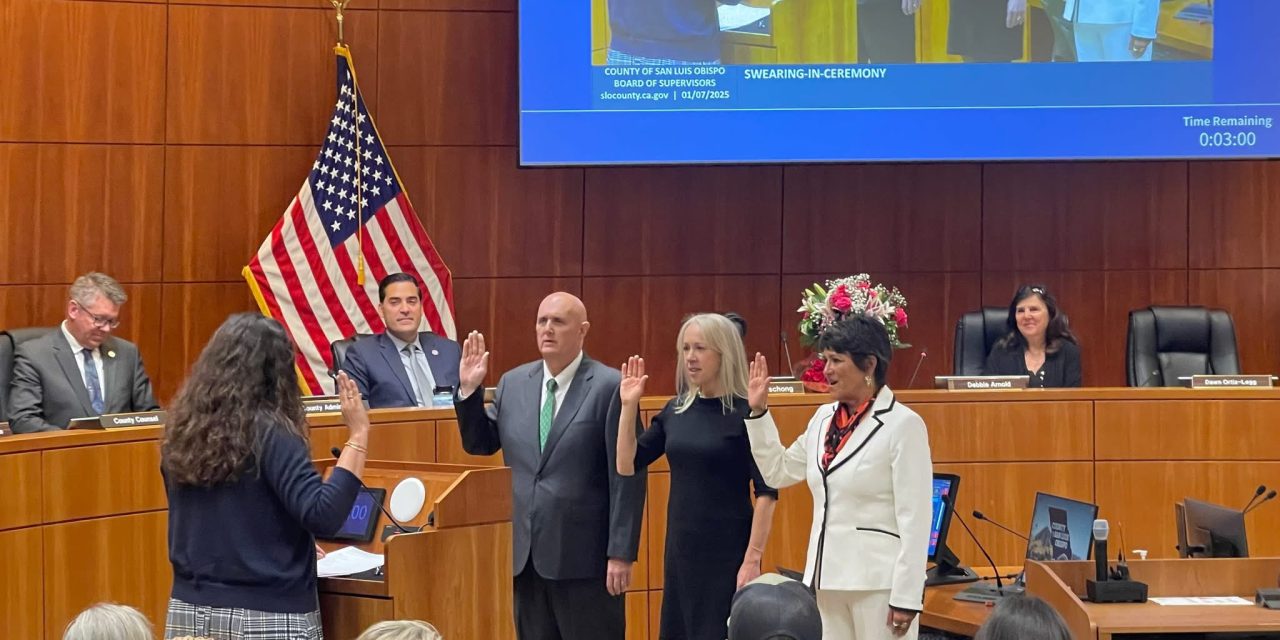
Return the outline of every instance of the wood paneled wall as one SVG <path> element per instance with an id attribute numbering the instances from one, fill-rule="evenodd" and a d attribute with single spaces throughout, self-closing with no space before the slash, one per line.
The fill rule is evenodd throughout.
<path id="1" fill-rule="evenodd" d="M 1127 310 L 1157 302 L 1227 307 L 1235 315 L 1244 368 L 1252 373 L 1280 371 L 1280 221 L 1280 162 L 1043 163 L 560 169 L 517 169 L 516 0 L 353 0 L 346 27 L 366 98 L 428 231 L 454 273 L 459 327 L 488 333 L 496 372 L 535 356 L 530 334 L 537 301 L 553 288 L 581 293 L 592 313 L 591 354 L 612 364 L 635 352 L 652 359 L 652 393 L 667 393 L 674 377 L 674 334 L 683 313 L 699 310 L 738 310 L 751 322 L 748 346 L 779 361 L 778 331 L 794 329 L 799 292 L 816 279 L 862 271 L 900 287 L 912 301 L 908 340 L 929 351 L 915 386 L 949 370 L 953 325 L 959 314 L 984 304 L 1003 305 L 1019 282 L 1042 281 L 1056 292 L 1082 340 L 1086 384 L 1123 385 L 1123 348 Z M 322 0 L 8 0 L 0 4 L 0 34 L 6 35 L 10 71 L 0 82 L 0 305 L 0 327 L 52 323 L 61 316 L 65 285 L 84 270 L 101 269 L 127 283 L 131 296 L 121 334 L 139 342 L 162 398 L 169 398 L 208 336 L 228 312 L 255 308 L 238 272 L 301 185 L 324 130 L 334 95 L 332 12 Z M 890 380 L 904 386 L 918 356 L 902 352 Z M 792 333 L 791 356 L 804 356 Z"/>

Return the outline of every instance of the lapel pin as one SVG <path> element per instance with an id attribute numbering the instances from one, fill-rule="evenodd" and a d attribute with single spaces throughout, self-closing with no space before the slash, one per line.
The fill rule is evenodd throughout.
<path id="1" fill-rule="evenodd" d="M 107 356 L 110 358 L 114 358 L 115 356 L 115 352 L 110 350 L 107 351 Z"/>
<path id="2" fill-rule="evenodd" d="M 437 356 L 439 355 L 439 351 L 436 349 L 432 349 L 431 353 L 433 356 Z"/>

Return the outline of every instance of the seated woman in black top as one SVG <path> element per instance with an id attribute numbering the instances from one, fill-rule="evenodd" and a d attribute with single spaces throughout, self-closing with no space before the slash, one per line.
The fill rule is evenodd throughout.
<path id="1" fill-rule="evenodd" d="M 314 534 L 331 534 L 342 527 L 355 502 L 368 444 L 369 421 L 354 381 L 339 373 L 338 390 L 349 439 L 328 481 L 323 480 L 312 464 L 304 412 L 294 368 L 294 350 L 281 324 L 258 314 L 233 315 L 218 329 L 194 365 L 171 407 L 161 447 L 161 469 L 168 499 L 168 540 L 174 581 L 166 621 L 166 637 L 195 636 L 226 640 L 256 638 L 321 639 Z"/>
<path id="2" fill-rule="evenodd" d="M 1076 339 L 1069 328 L 1066 315 L 1061 313 L 1054 298 L 1043 285 L 1023 285 L 1015 294 L 1009 308 L 1007 323 L 1008 334 L 996 342 L 986 360 L 984 375 L 1030 375 L 1029 386 L 1048 388 L 1081 386 L 1080 354 Z"/>

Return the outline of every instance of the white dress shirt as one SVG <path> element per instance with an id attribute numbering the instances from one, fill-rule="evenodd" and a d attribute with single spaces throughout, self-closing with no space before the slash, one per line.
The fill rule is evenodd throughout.
<path id="1" fill-rule="evenodd" d="M 71 349 L 73 358 L 79 370 L 82 382 L 87 392 L 89 386 L 85 376 L 85 365 L 82 353 L 85 349 L 68 330 L 65 319 L 60 326 L 61 330 Z M 105 407 L 107 401 L 105 390 L 105 382 L 101 349 L 97 348 L 91 351 L 99 383 L 99 389 Z"/>
<path id="2" fill-rule="evenodd" d="M 431 407 L 435 384 L 435 379 L 428 360 L 418 341 L 413 343 L 412 356 L 405 352 L 405 348 L 411 344 L 401 340 L 389 331 L 386 335 L 392 340 L 400 356 L 401 362 L 410 381 L 412 390 L 420 406 Z M 422 369 L 431 388 L 427 389 L 420 389 L 414 372 L 412 358 L 416 358 L 418 364 Z"/>
<path id="3" fill-rule="evenodd" d="M 584 352 L 580 351 L 578 355 L 557 375 L 553 377 L 544 360 L 543 367 L 543 375 L 539 403 L 539 407 L 545 406 L 547 397 L 547 381 L 554 378 L 558 384 L 555 393 L 555 413 L 558 413 L 570 386 L 582 361 Z"/>

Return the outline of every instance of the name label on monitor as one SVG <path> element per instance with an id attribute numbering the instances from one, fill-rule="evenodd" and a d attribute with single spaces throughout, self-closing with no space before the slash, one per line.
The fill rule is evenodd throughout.
<path id="1" fill-rule="evenodd" d="M 303 398 L 304 412 L 307 415 L 323 413 L 336 413 L 341 412 L 341 404 L 337 396 L 308 396 Z"/>
<path id="2" fill-rule="evenodd" d="M 769 395 L 780 394 L 801 394 L 805 393 L 805 388 L 803 382 L 792 379 L 771 379 L 768 388 Z"/>
<path id="3" fill-rule="evenodd" d="M 153 426 L 165 425 L 167 415 L 164 410 L 154 411 L 111 414 L 101 415 L 100 420 L 101 426 L 106 429 L 130 427 Z"/>
<path id="4" fill-rule="evenodd" d="M 951 390 L 1003 390 L 1024 389 L 1028 386 L 1029 376 L 951 376 L 946 381 L 946 389 Z"/>
<path id="5" fill-rule="evenodd" d="M 1210 388 L 1214 389 L 1231 388 L 1268 388 L 1273 387 L 1273 376 L 1269 375 L 1193 375 L 1191 379 L 1191 388 Z"/>

